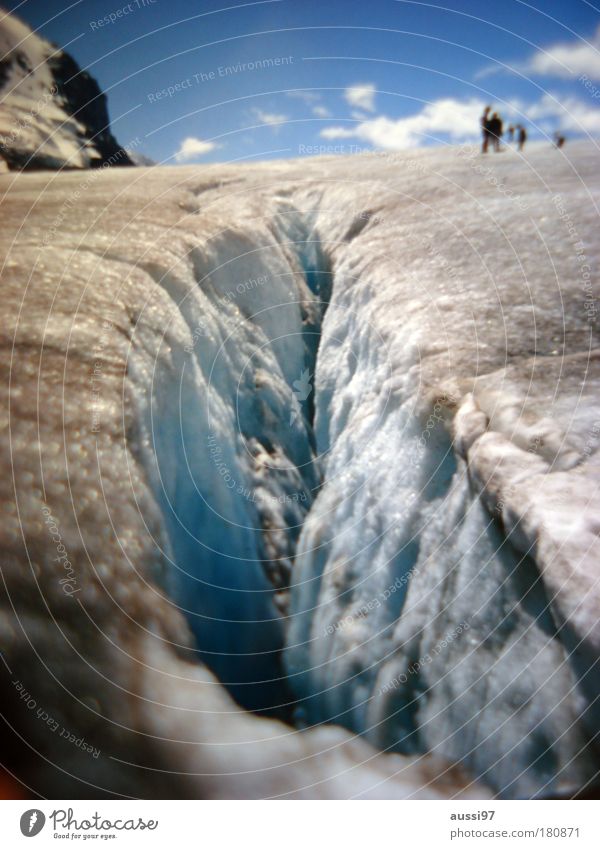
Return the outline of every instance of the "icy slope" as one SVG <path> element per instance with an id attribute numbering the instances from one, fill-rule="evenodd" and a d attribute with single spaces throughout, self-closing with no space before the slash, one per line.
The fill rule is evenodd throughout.
<path id="1" fill-rule="evenodd" d="M 104 163 L 127 165 L 132 163 L 127 153 L 119 147 L 110 130 L 106 99 L 95 81 L 87 72 L 81 71 L 71 57 L 32 32 L 29 27 L 0 8 L 0 164 L 11 170 L 49 168 L 82 168 L 98 166 Z"/>
<path id="2" fill-rule="evenodd" d="M 318 448 L 326 454 L 324 486 L 303 527 L 295 569 L 288 669 L 313 721 L 342 722 L 380 745 L 407 751 L 433 750 L 462 761 L 506 796 L 555 792 L 560 783 L 593 777 L 596 767 L 587 742 L 597 730 L 598 671 L 589 667 L 597 661 L 599 601 L 596 501 L 597 363 L 594 302 L 585 287 L 597 262 L 597 189 L 591 157 L 574 157 L 575 172 L 550 151 L 520 162 L 508 156 L 491 169 L 498 183 L 509 186 L 514 199 L 482 180 L 474 160 L 463 153 L 450 165 L 425 158 L 388 190 L 382 184 L 371 207 L 374 222 L 346 248 L 333 247 L 335 284 L 323 328 L 316 383 Z M 428 169 L 444 169 L 434 182 Z"/>
<path id="3" fill-rule="evenodd" d="M 459 763 L 503 796 L 570 794 L 593 779 L 599 763 L 590 741 L 597 732 L 598 570 L 596 342 L 596 150 L 581 144 L 562 153 L 534 148 L 524 160 L 510 153 L 483 163 L 458 150 L 198 169 L 137 169 L 86 178 L 74 174 L 4 177 L 4 388 L 9 391 L 3 502 L 15 508 L 2 530 L 6 559 L 2 650 L 12 674 L 1 681 L 11 721 L 47 762 L 29 754 L 26 776 L 46 793 L 60 774 L 65 796 L 82 780 L 124 794 L 165 793 L 153 770 L 168 770 L 174 793 L 189 795 L 452 795 L 463 783 L 432 758 Z M 102 749 L 97 761 L 47 731 L 36 715 L 22 712 L 16 678 L 56 720 Z M 237 711 L 221 684 L 242 704 L 304 723 L 338 723 L 401 755 L 382 755 L 331 727 L 303 731 Z"/>

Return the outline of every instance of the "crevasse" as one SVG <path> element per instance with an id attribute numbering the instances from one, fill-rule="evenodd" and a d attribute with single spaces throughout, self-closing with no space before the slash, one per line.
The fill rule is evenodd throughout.
<path id="1" fill-rule="evenodd" d="M 265 225 L 229 228 L 207 247 L 194 247 L 177 268 L 145 268 L 172 299 L 177 318 L 165 332 L 164 346 L 169 352 L 170 370 L 156 369 L 152 379 L 152 397 L 145 414 L 153 484 L 162 505 L 171 568 L 165 580 L 166 589 L 188 618 L 200 654 L 243 707 L 289 715 L 292 698 L 281 663 L 291 570 L 298 534 L 321 481 L 312 427 L 314 411 L 313 380 L 324 303 L 320 296 L 328 284 L 328 272 L 319 248 L 298 210 L 283 199 Z M 182 334 L 176 343 L 172 333 Z"/>
<path id="2" fill-rule="evenodd" d="M 471 442 L 456 430 L 475 395 L 486 404 L 485 382 L 497 367 L 482 348 L 475 359 L 451 341 L 456 325 L 456 304 L 447 298 L 435 248 L 427 252 L 428 218 L 415 216 L 411 197 L 378 185 L 377 201 L 356 212 L 356 187 L 341 182 L 324 188 L 291 189 L 271 197 L 261 217 L 246 221 L 241 214 L 190 251 L 177 273 L 154 273 L 155 280 L 170 293 L 178 318 L 176 339 L 164 333 L 172 370 L 157 372 L 146 416 L 154 487 L 162 502 L 171 567 L 165 579 L 167 590 L 187 615 L 201 655 L 243 706 L 273 711 L 300 724 L 339 723 L 364 736 L 380 748 L 408 752 L 431 751 L 461 763 L 505 796 L 545 795 L 584 783 L 593 772 L 588 735 L 576 673 L 563 642 L 564 633 L 530 545 L 480 495 L 469 453 Z M 452 258 L 465 282 L 474 277 L 463 251 Z M 452 230 L 436 222 L 445 251 L 453 251 Z M 435 309 L 414 291 L 425 281 Z M 453 313 L 436 325 L 432 318 L 444 307 Z M 476 236 L 478 218 L 468 225 Z"/>

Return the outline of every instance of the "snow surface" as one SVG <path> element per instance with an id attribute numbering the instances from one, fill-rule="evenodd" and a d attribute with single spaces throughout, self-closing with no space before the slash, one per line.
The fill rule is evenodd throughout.
<path id="1" fill-rule="evenodd" d="M 6 387 L 10 376 L 7 464 L 14 472 L 15 509 L 3 528 L 9 590 L 24 629 L 8 625 L 1 637 L 13 670 L 40 657 L 70 695 L 59 702 L 52 676 L 35 673 L 40 695 L 83 734 L 102 741 L 101 767 L 62 749 L 59 762 L 79 779 L 125 792 L 153 793 L 153 769 L 169 770 L 183 795 L 422 796 L 460 793 L 464 780 L 439 762 L 459 763 L 504 797 L 570 794 L 594 778 L 598 763 L 589 742 L 598 729 L 598 543 L 597 264 L 597 149 L 580 142 L 560 152 L 543 146 L 482 159 L 470 148 L 229 166 L 137 169 L 108 173 L 0 176 L 8 222 L 3 229 Z M 54 518 L 74 571 L 68 584 L 45 518 L 44 505 Z M 303 731 L 237 710 L 221 683 L 245 707 L 265 709 L 299 726 L 327 725 Z M 27 738 L 45 740 L 40 729 L 19 712 Z M 361 735 L 386 755 L 332 726 L 333 722 Z M 4 501 L 14 500 L 13 483 L 6 479 Z M 481 798 L 487 791 L 473 784 L 468 792 Z"/>

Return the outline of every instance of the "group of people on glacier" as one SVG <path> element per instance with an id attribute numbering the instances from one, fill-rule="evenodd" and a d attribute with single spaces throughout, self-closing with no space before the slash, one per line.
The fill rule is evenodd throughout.
<path id="1" fill-rule="evenodd" d="M 482 133 L 482 153 L 487 153 L 490 147 L 496 152 L 500 152 L 502 150 L 500 142 L 504 133 L 502 117 L 496 112 L 492 112 L 492 106 L 486 106 L 480 120 Z M 516 139 L 518 150 L 523 151 L 527 138 L 527 132 L 524 126 L 520 124 L 516 125 L 511 124 L 508 128 L 508 141 L 512 142 Z M 565 142 L 565 136 L 557 131 L 554 135 L 554 146 L 559 149 L 562 148 Z"/>
<path id="2" fill-rule="evenodd" d="M 487 105 L 481 118 L 482 139 L 482 153 L 487 153 L 490 147 L 496 152 L 501 151 L 500 142 L 504 132 L 502 119 L 497 112 L 492 112 L 492 107 Z M 511 143 L 514 139 L 516 134 L 516 139 L 519 151 L 523 151 L 527 137 L 527 132 L 524 126 L 520 125 L 510 125 L 508 128 L 508 138 Z"/>

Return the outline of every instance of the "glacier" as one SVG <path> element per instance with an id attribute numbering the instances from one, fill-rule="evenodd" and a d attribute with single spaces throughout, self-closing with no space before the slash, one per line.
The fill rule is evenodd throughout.
<path id="1" fill-rule="evenodd" d="M 2 682 L 14 762 L 38 793 L 162 796 L 221 797 L 529 798 L 570 796 L 594 785 L 598 768 L 598 440 L 596 295 L 598 182 L 596 145 L 580 141 L 559 152 L 542 144 L 482 161 L 471 146 L 239 165 L 0 175 L 6 221 L 2 231 L 3 303 L 4 503 L 1 648 L 7 669 Z M 101 750 L 96 760 L 49 731 L 34 711 L 23 711 L 15 679 L 55 721 Z"/>

